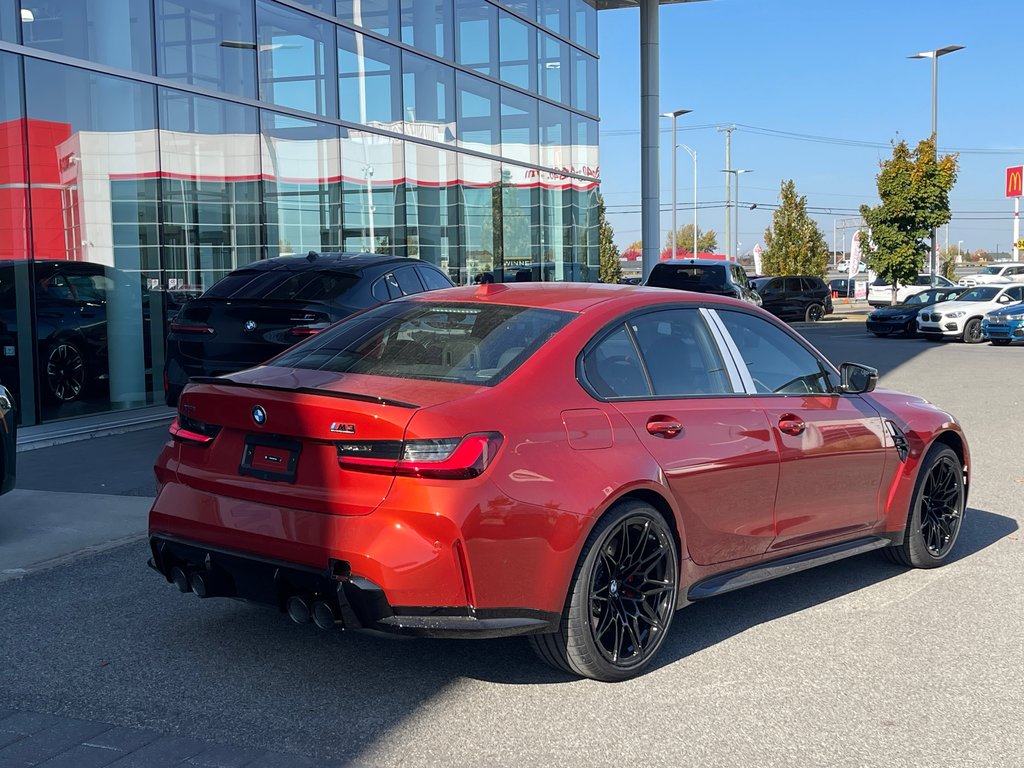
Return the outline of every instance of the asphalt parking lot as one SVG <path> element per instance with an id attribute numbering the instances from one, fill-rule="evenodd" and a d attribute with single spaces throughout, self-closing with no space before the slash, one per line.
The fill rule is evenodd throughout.
<path id="1" fill-rule="evenodd" d="M 974 465 L 968 515 L 953 563 L 934 571 L 905 571 L 873 553 L 710 600 L 681 611 L 654 669 L 637 680 L 611 685 L 568 679 L 538 663 L 524 641 L 398 641 L 298 627 L 279 614 L 231 601 L 202 601 L 178 593 L 145 567 L 144 512 L 152 486 L 146 471 L 163 437 L 160 429 L 22 453 L 19 489 L 58 517 L 39 527 L 2 521 L 9 498 L 0 499 L 0 559 L 0 659 L 0 766 L 33 764 L 21 738 L 5 737 L 3 710 L 114 726 L 194 745 L 180 752 L 192 765 L 299 764 L 298 756 L 368 766 L 493 765 L 800 766 L 1024 766 L 1024 562 L 1020 527 L 1024 518 L 1024 466 L 1020 459 L 1021 406 L 1024 399 L 1024 348 L 874 338 L 849 317 L 800 328 L 835 363 L 851 360 L 879 367 L 882 385 L 919 394 L 957 414 L 971 442 Z M 25 559 L 16 537 L 49 542 L 62 526 L 69 542 L 89 542 L 83 554 L 51 553 L 45 569 Z M 94 765 L 158 764 L 126 752 Z M 115 503 L 127 504 L 115 526 L 103 518 Z"/>

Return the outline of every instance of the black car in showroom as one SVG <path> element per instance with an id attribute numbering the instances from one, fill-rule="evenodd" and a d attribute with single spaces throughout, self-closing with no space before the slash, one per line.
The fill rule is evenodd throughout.
<path id="1" fill-rule="evenodd" d="M 831 291 L 820 277 L 812 276 L 782 276 L 757 278 L 753 282 L 754 288 L 760 295 L 763 308 L 783 320 L 796 321 L 817 322 L 833 312 Z"/>
<path id="2" fill-rule="evenodd" d="M 297 342 L 358 311 L 405 295 L 454 286 L 450 278 L 435 265 L 410 258 L 370 254 L 324 253 L 311 252 L 305 256 L 283 256 L 251 263 L 229 273 L 196 299 L 186 304 L 170 324 L 165 363 L 166 404 L 175 407 L 180 393 L 191 377 L 217 376 L 235 372 L 263 363 Z"/>
<path id="3" fill-rule="evenodd" d="M 969 289 L 960 286 L 951 288 L 947 287 L 932 288 L 910 296 L 905 302 L 893 306 L 876 309 L 869 314 L 866 323 L 867 330 L 877 336 L 882 337 L 896 334 L 908 337 L 916 336 L 917 329 L 916 323 L 918 312 L 926 307 L 943 302 L 954 300 Z"/>
<path id="4" fill-rule="evenodd" d="M 4 494 L 13 489 L 16 478 L 16 448 L 17 422 L 13 397 L 4 386 L 0 385 L 0 494 Z"/>

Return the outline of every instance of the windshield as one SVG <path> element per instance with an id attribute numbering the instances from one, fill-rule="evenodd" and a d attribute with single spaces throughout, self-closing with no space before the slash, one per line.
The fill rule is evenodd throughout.
<path id="1" fill-rule="evenodd" d="M 657 264 L 652 270 L 647 282 L 647 286 L 689 290 L 702 291 L 706 292 L 708 288 L 723 288 L 726 284 L 726 270 L 724 265 L 673 264 Z"/>
<path id="2" fill-rule="evenodd" d="M 938 291 L 929 290 L 910 296 L 905 303 L 909 305 L 924 304 L 929 304 L 935 302 Z"/>
<path id="3" fill-rule="evenodd" d="M 992 266 L 988 266 L 983 268 L 979 271 L 979 274 L 994 275 L 999 274 L 1000 270 L 1001 272 L 1002 267 Z"/>
<path id="4" fill-rule="evenodd" d="M 273 366 L 482 385 L 494 385 L 509 375 L 576 315 L 570 312 L 514 306 L 414 301 L 396 301 L 374 308 L 332 327 L 274 360 Z"/>
<path id="5" fill-rule="evenodd" d="M 995 287 L 977 287 L 966 292 L 959 297 L 958 301 L 990 301 L 994 300 L 996 296 L 1002 289 Z"/>

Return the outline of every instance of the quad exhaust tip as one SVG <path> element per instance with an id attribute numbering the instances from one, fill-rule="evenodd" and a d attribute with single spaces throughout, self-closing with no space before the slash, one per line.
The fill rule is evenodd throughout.
<path id="1" fill-rule="evenodd" d="M 318 600 L 312 604 L 312 618 L 317 627 L 323 630 L 329 630 L 333 629 L 337 626 L 338 620 L 333 608 L 326 601 Z"/>
<path id="2" fill-rule="evenodd" d="M 289 597 L 286 604 L 287 614 L 292 621 L 298 624 L 304 624 L 310 622 L 313 617 L 312 611 L 308 600 L 305 596 L 299 595 L 294 595 Z"/>
<path id="3" fill-rule="evenodd" d="M 174 567 L 171 571 L 171 578 L 173 582 L 182 593 L 186 593 L 190 592 L 192 588 L 187 575 L 180 567 Z"/>
<path id="4" fill-rule="evenodd" d="M 197 571 L 190 576 L 189 583 L 193 592 L 200 598 L 205 598 L 208 596 L 209 592 L 207 581 L 203 574 Z"/>

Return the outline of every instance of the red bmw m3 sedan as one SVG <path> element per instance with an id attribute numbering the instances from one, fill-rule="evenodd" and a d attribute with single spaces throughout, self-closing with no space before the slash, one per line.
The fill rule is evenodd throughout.
<path id="1" fill-rule="evenodd" d="M 940 566 L 955 545 L 966 507 L 970 453 L 956 418 L 911 395 L 875 389 L 876 371 L 850 362 L 837 369 L 794 331 L 756 307 L 726 298 L 670 290 L 594 284 L 485 284 L 402 298 L 343 320 L 261 366 L 219 378 L 193 379 L 181 396 L 170 439 L 155 463 L 159 492 L 149 522 L 153 567 L 183 592 L 240 598 L 276 606 L 297 622 L 434 637 L 526 635 L 542 660 L 564 671 L 604 681 L 624 680 L 644 670 L 663 644 L 677 608 L 745 586 L 878 548 L 908 567 Z"/>

